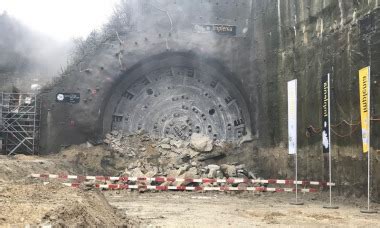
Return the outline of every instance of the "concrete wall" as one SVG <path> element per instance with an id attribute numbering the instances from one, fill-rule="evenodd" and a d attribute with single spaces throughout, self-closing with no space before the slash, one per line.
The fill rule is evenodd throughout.
<path id="1" fill-rule="evenodd" d="M 331 108 L 332 114 L 331 121 L 334 126 L 332 134 L 333 154 L 333 176 L 336 182 L 347 186 L 341 187 L 340 191 L 356 189 L 355 194 L 360 195 L 365 194 L 367 165 L 366 157 L 361 153 L 361 139 L 360 124 L 351 126 L 341 122 L 358 123 L 360 117 L 359 108 L 358 69 L 371 64 L 372 86 L 373 115 L 378 116 L 378 103 L 376 97 L 378 96 L 377 81 L 380 57 L 378 53 L 380 49 L 379 36 L 380 11 L 377 1 L 266 1 L 253 1 L 254 44 L 252 53 L 257 70 L 252 76 L 259 79 L 260 113 L 259 121 L 262 125 L 258 127 L 260 140 L 257 158 L 263 174 L 268 177 L 272 176 L 293 177 L 293 158 L 286 155 L 287 145 L 287 92 L 286 81 L 298 78 L 298 140 L 300 160 L 300 178 L 310 179 L 327 178 L 327 160 L 323 156 L 321 150 L 321 135 L 318 130 L 321 125 L 321 99 L 320 86 L 321 76 L 328 73 L 332 73 L 332 93 Z M 378 153 L 379 143 L 378 137 L 380 124 L 376 121 L 372 121 L 373 130 L 372 135 L 373 157 L 372 172 L 375 177 L 373 184 L 375 197 L 379 197 L 380 170 Z M 372 22 L 366 23 L 364 18 L 369 18 Z M 368 24 L 367 29 L 362 24 Z M 264 117 L 269 114 L 269 118 Z"/>

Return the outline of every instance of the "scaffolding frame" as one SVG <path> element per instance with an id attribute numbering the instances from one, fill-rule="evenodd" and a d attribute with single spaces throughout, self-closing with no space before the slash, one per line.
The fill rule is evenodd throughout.
<path id="1" fill-rule="evenodd" d="M 5 150 L 8 155 L 19 153 L 35 154 L 38 150 L 39 135 L 40 109 L 37 97 L 37 95 L 30 93 L 0 93 L 1 97 L 0 104 L 0 133 L 3 137 L 4 142 L 3 142 Z"/>

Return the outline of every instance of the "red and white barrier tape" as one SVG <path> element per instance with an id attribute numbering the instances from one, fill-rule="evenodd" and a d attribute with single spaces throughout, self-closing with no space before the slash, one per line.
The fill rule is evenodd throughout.
<path id="1" fill-rule="evenodd" d="M 64 179 L 81 180 L 81 181 L 88 180 L 92 180 L 105 181 L 109 180 L 114 181 L 121 181 L 125 182 L 132 181 L 143 181 L 166 182 L 173 182 L 178 181 L 178 182 L 201 183 L 230 183 L 228 184 L 237 183 L 248 183 L 271 184 L 283 184 L 287 185 L 296 184 L 296 180 L 283 180 L 273 179 L 263 180 L 240 178 L 217 179 L 207 178 L 185 178 L 163 177 L 122 177 L 100 176 L 90 176 L 68 175 L 44 174 L 31 174 L 31 176 L 36 178 L 59 179 Z M 325 186 L 329 186 L 331 182 L 299 180 L 301 181 L 297 181 L 297 185 L 306 185 Z M 332 186 L 335 186 L 335 183 L 331 183 Z"/>
<path id="2" fill-rule="evenodd" d="M 186 186 L 168 186 L 138 185 L 116 184 L 95 184 L 94 187 L 106 190 L 108 189 L 113 190 L 130 189 L 149 190 L 153 190 L 166 191 L 171 190 L 194 191 L 246 191 L 267 192 L 294 192 L 297 190 L 294 188 L 279 188 L 257 187 L 236 187 L 222 186 L 218 187 Z M 318 190 L 313 188 L 307 189 L 300 189 L 299 187 L 298 192 L 302 192 L 306 193 L 313 192 L 318 192 Z M 66 186 L 73 187 L 79 187 L 81 183 L 62 183 Z M 43 182 L 46 184 L 49 182 Z"/>

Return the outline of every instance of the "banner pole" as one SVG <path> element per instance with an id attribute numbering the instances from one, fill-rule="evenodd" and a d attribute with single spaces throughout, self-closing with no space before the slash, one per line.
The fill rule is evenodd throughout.
<path id="1" fill-rule="evenodd" d="M 368 156 L 368 168 L 367 183 L 368 181 L 367 186 L 367 210 L 370 211 L 370 162 L 371 154 L 370 143 L 369 143 Z M 370 135 L 369 137 L 369 142 L 370 142 Z M 370 127 L 369 128 L 370 130 Z"/>
<path id="2" fill-rule="evenodd" d="M 330 106 L 331 94 L 330 77 L 330 73 L 327 74 L 328 92 L 327 90 L 328 96 L 328 139 L 329 166 L 329 206 L 323 206 L 324 208 L 329 209 L 337 209 L 340 207 L 336 206 L 332 206 L 332 184 L 331 186 L 332 180 L 332 162 L 331 135 L 331 111 Z"/>
<path id="3" fill-rule="evenodd" d="M 367 210 L 370 211 L 370 175 L 371 149 L 371 143 L 370 145 L 371 139 L 371 98 L 371 88 L 370 67 L 368 67 L 368 93 L 369 91 L 368 98 L 368 117 L 369 115 L 368 122 L 368 146 L 368 164 L 367 187 Z"/>
<path id="4" fill-rule="evenodd" d="M 296 158 L 295 156 L 296 168 L 296 172 L 295 176 L 296 175 L 295 179 L 296 183 L 296 189 L 295 187 L 296 193 L 296 201 L 293 203 L 290 204 L 295 205 L 304 205 L 304 203 L 299 201 L 298 200 L 298 150 L 296 154 L 295 153 Z"/>
<path id="5" fill-rule="evenodd" d="M 295 170 L 296 168 L 295 172 L 295 176 L 296 186 L 295 184 L 296 188 L 296 205 L 298 202 L 298 153 L 296 153 L 295 156 Z"/>
<path id="6" fill-rule="evenodd" d="M 371 107 L 371 80 L 370 67 L 368 67 L 368 107 L 369 105 L 368 110 L 368 131 L 369 129 L 368 138 L 368 178 L 367 177 L 368 181 L 367 192 L 368 190 L 367 199 L 367 207 L 369 212 L 370 210 L 370 174 L 371 148 Z"/>
<path id="7" fill-rule="evenodd" d="M 371 136 L 371 89 L 370 66 L 368 66 L 368 153 L 367 151 L 368 160 L 367 158 L 368 164 L 367 183 L 367 210 L 361 210 L 362 213 L 377 213 L 377 211 L 375 210 L 371 210 L 370 207 L 370 176 L 371 148 L 370 140 Z"/>
<path id="8" fill-rule="evenodd" d="M 330 112 L 331 114 L 330 103 L 331 98 L 330 85 L 330 72 L 328 75 L 328 97 L 329 95 L 328 104 L 328 112 L 329 130 L 328 128 L 329 134 L 328 142 L 329 144 L 329 183 L 330 181 L 329 188 L 330 206 L 331 208 L 332 204 L 332 185 L 331 187 L 332 179 L 332 167 L 331 156 L 332 158 L 331 151 L 331 117 Z"/>
<path id="9" fill-rule="evenodd" d="M 330 111 L 331 113 L 330 106 L 331 95 L 330 90 L 330 74 L 328 74 L 328 97 L 329 95 L 328 104 L 328 112 L 329 130 L 328 128 L 329 134 L 328 142 L 329 144 L 329 181 L 331 184 L 332 180 L 332 176 L 331 160 L 331 137 L 330 124 L 331 126 Z M 330 207 L 331 205 L 332 207 L 332 191 L 331 193 L 332 187 L 330 183 L 329 188 Z"/>
<path id="10" fill-rule="evenodd" d="M 294 80 L 290 82 L 294 82 L 293 92 L 293 96 L 290 98 L 295 100 L 293 100 L 293 107 L 291 107 L 293 115 L 292 117 L 287 117 L 290 118 L 294 118 L 294 129 L 293 129 L 295 133 L 293 140 L 294 140 L 294 151 L 293 151 L 295 158 L 295 191 L 296 193 L 295 202 L 290 202 L 290 204 L 295 205 L 303 205 L 303 202 L 299 202 L 298 199 L 298 157 L 297 138 L 297 79 Z M 289 92 L 289 86 L 288 88 L 288 94 Z"/>

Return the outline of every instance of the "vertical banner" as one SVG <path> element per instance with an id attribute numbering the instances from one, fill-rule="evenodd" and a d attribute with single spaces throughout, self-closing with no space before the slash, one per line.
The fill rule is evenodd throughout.
<path id="1" fill-rule="evenodd" d="M 370 68 L 369 66 L 359 70 L 359 81 L 360 103 L 361 121 L 362 133 L 363 149 L 363 153 L 367 153 L 369 150 L 369 146 L 370 128 L 369 130 L 370 122 L 370 103 L 369 105 L 370 93 L 369 89 L 370 87 L 369 82 L 370 72 Z"/>
<path id="2" fill-rule="evenodd" d="M 330 96 L 330 74 L 329 74 L 322 76 L 322 89 L 321 87 L 322 95 L 322 143 L 323 153 L 329 153 L 330 143 L 330 125 L 329 121 L 330 111 L 330 100 L 329 102 Z"/>
<path id="3" fill-rule="evenodd" d="M 288 81 L 288 136 L 289 154 L 296 154 L 297 152 L 297 79 L 294 79 L 296 80 Z"/>
<path id="4" fill-rule="evenodd" d="M 337 206 L 333 206 L 332 203 L 332 168 L 331 139 L 330 118 L 331 114 L 330 103 L 331 99 L 330 86 L 330 72 L 326 75 L 322 76 L 321 90 L 322 98 L 322 144 L 323 152 L 324 154 L 328 153 L 329 173 L 329 205 L 327 206 L 323 206 L 324 208 L 331 209 L 336 209 L 340 208 Z"/>

